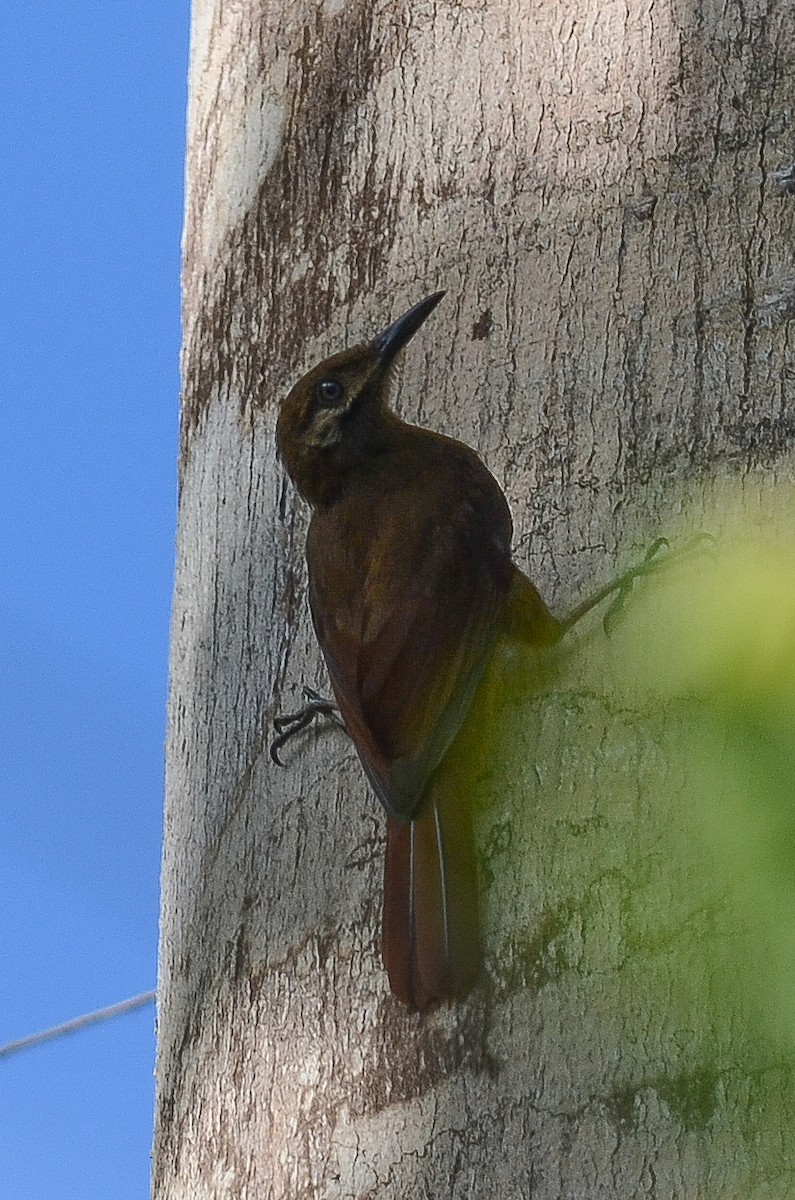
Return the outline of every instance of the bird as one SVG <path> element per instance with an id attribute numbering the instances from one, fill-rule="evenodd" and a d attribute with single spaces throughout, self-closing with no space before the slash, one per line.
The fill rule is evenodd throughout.
<path id="1" fill-rule="evenodd" d="M 413 1010 L 467 995 L 479 973 L 482 955 L 471 798 L 447 768 L 487 665 L 505 641 L 543 648 L 558 641 L 570 623 L 555 618 L 532 583 L 512 560 L 512 518 L 502 489 L 476 452 L 463 442 L 402 420 L 389 405 L 389 386 L 395 361 L 446 294 L 438 290 L 409 309 L 376 337 L 326 358 L 297 381 L 281 404 L 275 431 L 279 456 L 295 488 L 311 510 L 306 546 L 310 612 L 337 706 L 371 786 L 386 812 L 382 953 L 392 993 Z"/>

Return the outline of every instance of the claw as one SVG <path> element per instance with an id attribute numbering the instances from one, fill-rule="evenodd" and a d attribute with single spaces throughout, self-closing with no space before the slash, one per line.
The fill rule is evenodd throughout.
<path id="1" fill-rule="evenodd" d="M 614 580 L 578 606 L 568 618 L 562 622 L 564 632 L 571 628 L 594 607 L 609 596 L 616 595 L 603 617 L 603 627 L 606 635 L 611 636 L 636 579 L 651 575 L 668 567 L 673 560 L 691 554 L 705 541 L 715 544 L 715 538 L 709 533 L 699 533 L 675 551 L 671 550 L 669 540 L 664 537 L 658 537 L 647 550 L 639 563 Z M 662 549 L 667 553 L 660 556 Z"/>
<path id="2" fill-rule="evenodd" d="M 296 713 L 275 716 L 272 721 L 277 734 L 270 744 L 269 751 L 272 761 L 279 766 L 284 766 L 278 752 L 292 737 L 306 728 L 318 717 L 326 717 L 341 728 L 346 728 L 335 704 L 322 696 L 312 688 L 304 687 L 303 692 L 308 703 Z"/>

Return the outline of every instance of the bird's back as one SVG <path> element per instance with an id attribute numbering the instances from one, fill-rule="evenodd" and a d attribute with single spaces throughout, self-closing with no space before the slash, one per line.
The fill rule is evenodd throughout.
<path id="1" fill-rule="evenodd" d="M 307 545 L 312 616 L 341 710 L 373 784 L 389 812 L 405 819 L 413 815 L 428 779 L 458 731 L 497 635 L 513 571 L 510 558 L 511 518 L 499 486 L 474 452 L 460 443 L 412 426 L 403 426 L 384 451 L 351 476 L 335 503 L 314 512 Z"/>

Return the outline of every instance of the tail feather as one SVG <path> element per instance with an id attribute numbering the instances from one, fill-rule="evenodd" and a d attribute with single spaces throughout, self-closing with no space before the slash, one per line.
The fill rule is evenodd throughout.
<path id="1" fill-rule="evenodd" d="M 470 813 L 457 796 L 447 797 L 433 781 L 416 817 L 410 822 L 401 822 L 388 816 L 384 890 L 383 955 L 392 990 L 405 1004 L 421 1010 L 433 999 L 445 999 L 464 994 L 470 987 L 480 966 L 480 943 L 478 922 L 476 868 Z"/>

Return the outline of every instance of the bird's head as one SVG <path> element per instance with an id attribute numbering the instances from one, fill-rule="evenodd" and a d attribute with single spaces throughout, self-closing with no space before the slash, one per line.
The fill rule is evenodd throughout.
<path id="1" fill-rule="evenodd" d="M 413 307 L 373 340 L 338 353 L 315 366 L 294 385 L 281 406 L 276 433 L 279 454 L 298 491 L 311 504 L 321 503 L 333 493 L 347 472 L 369 454 L 377 452 L 379 445 L 396 421 L 386 404 L 386 384 L 390 368 L 396 357 L 443 297 L 444 292 L 437 292 Z"/>

